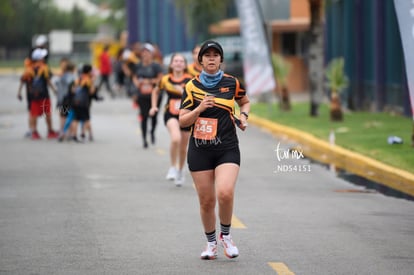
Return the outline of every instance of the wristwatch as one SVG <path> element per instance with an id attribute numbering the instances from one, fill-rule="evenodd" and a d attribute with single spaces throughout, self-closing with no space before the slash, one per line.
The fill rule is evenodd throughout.
<path id="1" fill-rule="evenodd" d="M 248 113 L 244 112 L 239 113 L 242 114 L 246 117 L 246 118 L 247 120 L 249 116 Z"/>

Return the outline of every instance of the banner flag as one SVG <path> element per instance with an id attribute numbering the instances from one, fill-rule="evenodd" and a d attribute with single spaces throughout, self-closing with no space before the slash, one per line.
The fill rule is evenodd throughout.
<path id="1" fill-rule="evenodd" d="M 394 0 L 394 4 L 398 21 L 404 56 L 407 78 L 411 107 L 413 118 L 414 121 L 414 1 L 402 0 Z"/>
<path id="2" fill-rule="evenodd" d="M 243 62 L 244 76 L 247 92 L 250 95 L 257 95 L 266 92 L 274 91 L 273 90 L 276 86 L 270 53 L 268 46 L 264 24 L 263 16 L 256 0 L 235 0 L 236 5 L 240 22 L 240 29 L 243 45 Z"/>

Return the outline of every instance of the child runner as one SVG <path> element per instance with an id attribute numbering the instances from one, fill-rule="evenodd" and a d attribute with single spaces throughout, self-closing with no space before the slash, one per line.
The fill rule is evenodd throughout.
<path id="1" fill-rule="evenodd" d="M 53 130 L 52 125 L 52 121 L 51 104 L 48 87 L 50 87 L 56 95 L 56 90 L 51 81 L 51 74 L 49 66 L 43 61 L 49 52 L 45 49 L 38 48 L 33 51 L 31 58 L 33 63 L 31 68 L 28 73 L 31 79 L 29 87 L 30 101 L 30 126 L 32 133 L 32 139 L 37 140 L 41 138 L 37 130 L 37 118 L 42 115 L 45 115 L 48 132 L 47 136 L 49 139 L 58 137 L 58 133 Z"/>
<path id="2" fill-rule="evenodd" d="M 82 133 L 88 132 L 90 141 L 93 141 L 93 138 L 90 120 L 90 101 L 96 90 L 94 83 L 94 77 L 92 71 L 92 67 L 89 63 L 82 66 L 82 71 L 80 76 L 75 82 L 75 84 L 72 90 L 73 94 L 72 104 L 72 108 L 74 113 L 74 118 L 71 125 L 71 130 L 72 140 L 79 142 L 77 135 L 78 122 L 83 122 Z"/>
<path id="3" fill-rule="evenodd" d="M 27 138 L 31 138 L 32 136 L 31 123 L 30 108 L 31 104 L 30 91 L 29 93 L 30 88 L 30 84 L 32 80 L 33 74 L 32 70 L 33 72 L 31 57 L 30 58 L 26 58 L 24 62 L 24 71 L 20 79 L 20 82 L 18 90 L 17 97 L 19 101 L 22 101 L 23 99 L 21 92 L 21 91 L 24 85 L 25 87 L 26 93 L 26 97 L 28 113 L 28 123 L 29 129 L 27 133 L 26 131 L 25 137 Z"/>
<path id="4" fill-rule="evenodd" d="M 55 84 L 57 88 L 57 108 L 59 112 L 60 118 L 60 124 L 59 141 L 63 141 L 65 134 L 64 128 L 66 120 L 68 116 L 71 106 L 71 95 L 70 88 L 73 83 L 75 79 L 75 67 L 68 59 L 64 58 L 61 61 L 61 68 L 62 72 Z"/>

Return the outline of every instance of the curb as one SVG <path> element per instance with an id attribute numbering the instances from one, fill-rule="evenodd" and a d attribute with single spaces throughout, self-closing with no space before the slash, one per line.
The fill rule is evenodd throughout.
<path id="1" fill-rule="evenodd" d="M 414 196 L 414 174 L 382 163 L 378 161 L 335 145 L 329 143 L 319 139 L 308 133 L 291 128 L 251 114 L 249 117 L 249 123 L 269 130 L 274 136 L 285 137 L 298 143 L 301 147 L 305 156 L 326 164 L 332 164 L 336 167 L 340 168 L 355 174 L 386 186 L 404 193 Z"/>
<path id="2" fill-rule="evenodd" d="M 0 75 L 20 75 L 24 72 L 24 68 L 23 67 L 19 67 L 17 68 L 0 68 Z M 58 68 L 52 67 L 50 67 L 51 71 L 54 72 L 58 70 Z"/>

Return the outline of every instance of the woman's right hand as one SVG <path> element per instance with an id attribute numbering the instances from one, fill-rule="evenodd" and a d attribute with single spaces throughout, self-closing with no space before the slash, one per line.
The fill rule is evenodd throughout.
<path id="1" fill-rule="evenodd" d="M 212 95 L 206 95 L 198 107 L 200 111 L 201 112 L 202 112 L 209 108 L 214 107 L 214 98 L 216 98 Z"/>
<path id="2" fill-rule="evenodd" d="M 149 115 L 152 116 L 154 116 L 158 111 L 159 110 L 158 107 L 151 107 L 150 112 L 149 110 Z"/>

